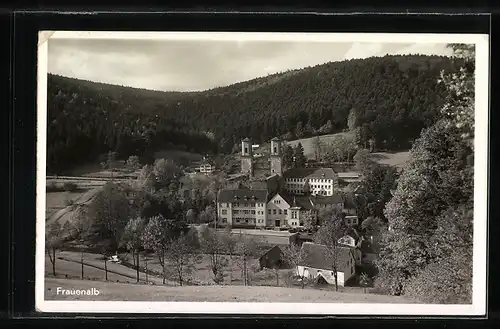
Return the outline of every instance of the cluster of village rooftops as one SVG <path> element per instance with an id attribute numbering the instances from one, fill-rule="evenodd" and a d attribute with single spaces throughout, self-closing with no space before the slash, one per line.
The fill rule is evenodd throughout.
<path id="1" fill-rule="evenodd" d="M 266 177 L 264 181 L 265 188 L 255 189 L 248 188 L 226 189 L 219 191 L 217 199 L 217 225 L 225 226 L 255 228 L 286 228 L 290 229 L 303 227 L 305 222 L 318 214 L 319 209 L 327 207 L 337 207 L 340 211 L 344 211 L 345 201 L 338 190 L 339 175 L 331 168 L 292 168 L 284 171 L 283 160 L 283 142 L 275 137 L 271 142 L 271 150 L 269 159 L 270 165 L 270 176 Z M 251 140 L 247 138 L 241 141 L 241 174 L 253 177 L 255 166 Z M 354 225 L 358 224 L 356 216 L 345 216 L 346 225 Z"/>

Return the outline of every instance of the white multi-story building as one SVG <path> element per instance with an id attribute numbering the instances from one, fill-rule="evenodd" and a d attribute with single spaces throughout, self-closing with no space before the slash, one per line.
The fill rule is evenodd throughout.
<path id="1" fill-rule="evenodd" d="M 303 195 L 307 192 L 312 195 L 327 196 L 332 196 L 338 187 L 338 177 L 336 172 L 331 168 L 294 168 L 284 172 L 284 188 L 289 194 L 298 195 Z"/>
<path id="2" fill-rule="evenodd" d="M 257 227 L 266 227 L 266 207 L 268 196 L 267 190 L 235 189 L 237 190 L 221 190 L 218 195 L 218 203 L 217 208 L 218 216 L 218 220 L 221 225 L 223 225 Z"/>
<path id="3" fill-rule="evenodd" d="M 227 225 L 254 228 L 293 228 L 303 226 L 306 220 L 316 216 L 319 210 L 327 206 L 333 206 L 337 207 L 342 211 L 344 206 L 344 202 L 341 196 L 337 194 L 330 196 L 290 196 L 284 193 L 277 193 L 270 198 L 267 190 L 261 189 L 238 189 L 236 190 L 223 190 L 219 192 L 217 209 L 218 215 L 218 223 L 223 226 Z"/>

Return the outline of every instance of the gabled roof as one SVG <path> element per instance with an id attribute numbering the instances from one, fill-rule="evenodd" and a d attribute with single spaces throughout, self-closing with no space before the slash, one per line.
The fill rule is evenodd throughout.
<path id="1" fill-rule="evenodd" d="M 297 197 L 296 198 L 296 204 L 302 208 L 308 210 L 314 209 L 314 204 L 311 197 L 307 196 L 299 196 Z"/>
<path id="2" fill-rule="evenodd" d="M 333 179 L 336 175 L 335 171 L 331 168 L 293 168 L 288 170 L 283 174 L 284 178 L 316 178 Z"/>
<path id="3" fill-rule="evenodd" d="M 281 141 L 281 139 L 277 137 L 275 137 L 270 140 L 272 141 Z"/>
<path id="4" fill-rule="evenodd" d="M 275 197 L 279 195 L 291 208 L 293 205 L 293 198 L 290 198 L 290 196 L 282 192 L 279 192 L 273 195 L 273 196 L 269 198 L 269 202 L 270 201 L 275 198 Z"/>
<path id="5" fill-rule="evenodd" d="M 266 203 L 267 201 L 268 194 L 267 190 L 263 189 L 236 189 L 232 190 L 226 189 L 220 191 L 218 197 L 218 202 L 226 202 L 230 203 L 237 202 L 253 202 Z"/>
<path id="6" fill-rule="evenodd" d="M 328 248 L 324 245 L 317 244 L 309 242 L 304 242 L 302 246 L 302 251 L 306 253 L 303 261 L 299 265 L 318 269 L 331 270 L 333 263 L 333 259 L 332 254 L 328 252 Z M 350 259 L 354 259 L 354 256 L 350 248 L 337 246 L 336 249 L 337 271 L 344 272 L 348 265 L 347 264 Z"/>
<path id="7" fill-rule="evenodd" d="M 251 140 L 247 137 L 243 139 L 242 142 L 251 142 Z"/>

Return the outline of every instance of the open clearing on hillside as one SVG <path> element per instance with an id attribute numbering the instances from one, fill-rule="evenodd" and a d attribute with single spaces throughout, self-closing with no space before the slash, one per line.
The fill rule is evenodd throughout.
<path id="1" fill-rule="evenodd" d="M 304 149 L 304 154 L 307 158 L 312 159 L 314 158 L 314 149 L 313 142 L 316 137 L 311 137 L 307 138 L 285 142 L 290 146 L 294 147 L 300 142 Z M 324 148 L 325 147 L 329 147 L 332 141 L 338 138 L 342 137 L 349 141 L 354 139 L 355 135 L 351 132 L 344 132 L 340 133 L 319 136 L 319 138 Z"/>
<path id="2" fill-rule="evenodd" d="M 391 153 L 385 152 L 380 152 L 372 153 L 371 155 L 373 160 L 381 164 L 389 165 L 394 166 L 400 168 L 404 167 L 405 163 L 408 161 L 410 154 L 409 156 L 409 151 L 404 151 L 402 152 Z"/>
<path id="3" fill-rule="evenodd" d="M 81 280 L 73 280 L 45 278 L 45 300 L 114 301 L 168 301 L 191 302 L 302 302 L 357 303 L 416 303 L 401 297 L 370 294 L 358 294 L 337 292 L 328 290 L 320 290 L 293 288 L 246 286 L 189 286 L 175 287 L 154 285 L 153 286 Z M 56 295 L 57 286 L 63 289 L 98 289 L 100 293 L 96 296 L 76 295 Z"/>

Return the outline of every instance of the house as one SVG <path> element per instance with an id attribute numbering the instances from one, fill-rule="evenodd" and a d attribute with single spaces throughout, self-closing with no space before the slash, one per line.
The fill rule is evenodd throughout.
<path id="1" fill-rule="evenodd" d="M 339 172 L 338 174 L 338 178 L 346 183 L 359 182 L 363 179 L 363 177 L 362 173 L 353 171 L 349 172 Z"/>
<path id="2" fill-rule="evenodd" d="M 235 227 L 246 227 L 250 228 L 261 227 L 266 227 L 266 206 L 268 199 L 268 192 L 264 189 L 249 189 L 244 188 L 240 189 L 226 189 L 219 191 L 217 202 L 218 223 L 223 226 L 228 225 Z"/>
<path id="3" fill-rule="evenodd" d="M 284 189 L 289 193 L 293 195 L 303 195 L 308 193 L 315 195 L 331 196 L 338 187 L 338 177 L 336 172 L 331 168 L 293 168 L 288 170 L 283 174 L 284 182 Z"/>
<path id="4" fill-rule="evenodd" d="M 344 219 L 347 226 L 353 226 L 358 225 L 359 222 L 358 217 L 359 216 L 353 215 L 346 215 Z"/>
<path id="5" fill-rule="evenodd" d="M 329 284 L 335 284 L 335 276 L 333 270 L 332 271 L 334 262 L 336 259 L 337 277 L 337 282 L 339 286 L 344 286 L 349 280 L 355 276 L 355 259 L 354 254 L 350 248 L 344 247 L 337 247 L 335 255 L 331 254 L 326 246 L 309 242 L 304 242 L 302 247 L 305 257 L 299 264 L 296 271 L 297 275 L 310 279 L 323 281 Z"/>
<path id="6" fill-rule="evenodd" d="M 361 241 L 361 237 L 359 235 L 355 230 L 351 228 L 352 229 L 348 229 L 345 235 L 338 239 L 338 244 L 342 246 L 350 248 L 354 254 L 355 260 L 356 265 L 360 265 L 362 262 L 362 252 L 360 246 Z"/>
<path id="7" fill-rule="evenodd" d="M 284 258 L 284 254 L 281 248 L 277 245 L 275 245 L 259 257 L 259 263 L 260 269 L 267 268 L 273 269 L 274 268 L 285 268 L 286 266 Z"/>

